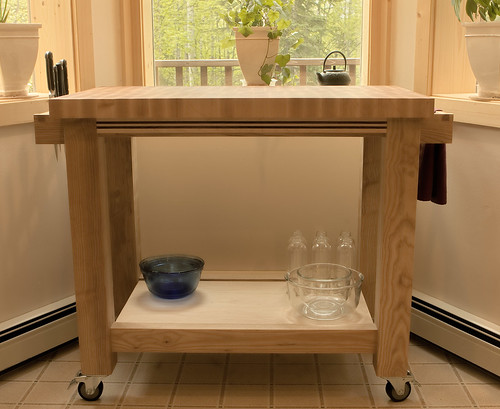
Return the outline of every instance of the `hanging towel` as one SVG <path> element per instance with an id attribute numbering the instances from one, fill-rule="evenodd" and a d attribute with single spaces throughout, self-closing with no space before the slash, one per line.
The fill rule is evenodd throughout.
<path id="1" fill-rule="evenodd" d="M 446 144 L 421 144 L 420 149 L 419 180 L 418 178 L 418 194 L 417 199 L 421 201 L 431 201 L 436 204 L 443 205 L 447 203 L 447 190 L 446 159 Z"/>

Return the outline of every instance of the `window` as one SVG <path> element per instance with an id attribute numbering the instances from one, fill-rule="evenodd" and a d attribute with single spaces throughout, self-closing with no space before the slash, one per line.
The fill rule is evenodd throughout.
<path id="1" fill-rule="evenodd" d="M 227 0 L 153 0 L 153 21 L 154 43 L 155 75 L 157 85 L 240 85 L 242 77 L 238 64 L 234 46 L 227 48 L 222 47 L 223 40 L 232 34 L 221 16 L 227 9 Z M 292 16 L 293 27 L 306 40 L 299 48 L 291 52 L 292 60 L 289 64 L 297 78 L 296 84 L 316 84 L 316 72 L 320 70 L 325 56 L 331 51 L 340 50 L 347 56 L 352 77 L 359 83 L 359 68 L 361 53 L 362 11 L 362 0 L 295 0 Z"/>

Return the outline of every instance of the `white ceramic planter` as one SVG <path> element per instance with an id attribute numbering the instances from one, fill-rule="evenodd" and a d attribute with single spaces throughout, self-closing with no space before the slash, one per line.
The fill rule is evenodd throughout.
<path id="1" fill-rule="evenodd" d="M 500 21 L 495 21 L 491 22 L 485 22 L 463 23 L 466 30 L 465 37 L 470 65 L 478 83 L 478 97 L 487 99 L 494 98 L 500 98 Z"/>
<path id="2" fill-rule="evenodd" d="M 38 31 L 42 24 L 14 24 L 2 23 L 0 26 L 0 96 L 11 97 L 25 96 L 28 94 L 27 85 L 33 72 L 37 57 L 38 51 L 39 36 Z"/>
<path id="3" fill-rule="evenodd" d="M 240 66 L 246 82 L 248 86 L 261 85 L 267 85 L 261 78 L 259 72 L 261 67 L 265 64 L 274 64 L 275 58 L 278 53 L 279 45 L 279 39 L 270 40 L 267 36 L 268 28 L 264 27 L 252 27 L 253 33 L 245 37 L 235 29 L 236 50 Z"/>

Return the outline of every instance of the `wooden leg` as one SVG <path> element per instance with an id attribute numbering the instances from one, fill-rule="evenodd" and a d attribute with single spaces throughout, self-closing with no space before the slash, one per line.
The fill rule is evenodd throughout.
<path id="1" fill-rule="evenodd" d="M 390 119 L 388 123 L 387 134 L 384 147 L 381 180 L 382 180 L 381 207 L 381 245 L 377 269 L 376 301 L 375 322 L 378 328 L 378 344 L 374 362 L 376 374 L 381 377 L 405 377 L 408 369 L 408 349 L 409 339 L 415 232 L 420 133 L 421 121 L 416 119 Z"/>
<path id="2" fill-rule="evenodd" d="M 104 139 L 97 136 L 95 120 L 84 119 L 67 121 L 64 128 L 65 146 L 67 161 L 67 171 L 73 257 L 74 276 L 81 364 L 81 370 L 84 375 L 108 375 L 112 373 L 116 362 L 116 354 L 111 351 L 110 327 L 114 320 L 112 273 L 107 179 L 106 174 L 106 157 Z"/>
<path id="3" fill-rule="evenodd" d="M 139 252 L 137 248 L 138 240 L 138 225 L 135 214 L 133 163 L 133 146 L 131 137 L 109 137 L 105 139 L 109 209 L 113 279 L 114 307 L 116 316 L 120 312 L 138 281 L 138 270 Z"/>
<path id="4" fill-rule="evenodd" d="M 377 264 L 377 260 L 379 237 L 380 201 L 380 187 L 382 140 L 381 137 L 370 136 L 364 138 L 363 155 L 363 169 L 362 192 L 359 240 L 360 245 L 359 258 L 359 270 L 364 274 L 365 278 L 363 285 L 363 294 L 371 314 L 374 315 L 375 295 L 375 287 Z"/>

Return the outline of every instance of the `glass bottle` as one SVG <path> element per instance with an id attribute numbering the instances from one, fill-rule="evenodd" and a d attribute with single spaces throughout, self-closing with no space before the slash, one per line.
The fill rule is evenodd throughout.
<path id="1" fill-rule="evenodd" d="M 337 264 L 343 265 L 350 268 L 356 268 L 355 263 L 355 255 L 356 253 L 355 244 L 350 232 L 342 231 L 339 236 L 336 251 L 336 260 Z"/>
<path id="2" fill-rule="evenodd" d="M 307 243 L 305 238 L 299 229 L 293 233 L 289 240 L 288 249 L 288 265 L 287 267 L 289 271 L 307 264 Z"/>
<path id="3" fill-rule="evenodd" d="M 312 263 L 331 263 L 333 256 L 332 251 L 332 247 L 328 240 L 327 233 L 323 231 L 318 231 L 314 240 L 312 247 Z"/>

